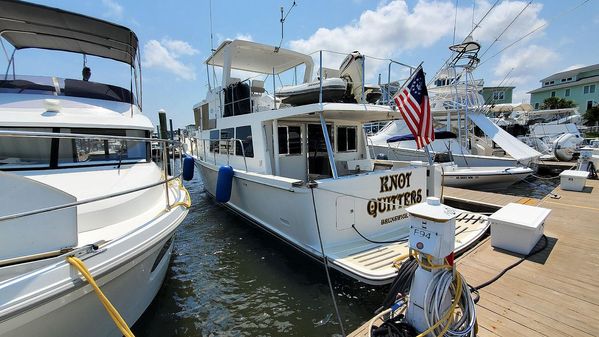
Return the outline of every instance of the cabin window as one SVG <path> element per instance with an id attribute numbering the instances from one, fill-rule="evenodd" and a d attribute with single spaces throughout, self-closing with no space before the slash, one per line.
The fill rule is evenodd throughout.
<path id="1" fill-rule="evenodd" d="M 108 140 L 83 138 L 75 139 L 64 139 L 59 139 L 58 152 L 58 166 L 64 166 L 94 164 L 113 162 L 119 162 L 147 160 L 147 143 L 143 141 Z M 140 130 L 106 129 L 101 129 L 61 128 L 60 133 L 104 135 L 146 138 L 146 131 Z"/>
<path id="2" fill-rule="evenodd" d="M 279 154 L 290 155 L 294 155 L 301 154 L 301 126 L 279 126 L 278 129 Z"/>
<path id="3" fill-rule="evenodd" d="M 570 89 L 565 89 L 565 97 L 569 97 L 570 95 Z"/>
<path id="4" fill-rule="evenodd" d="M 220 134 L 219 130 L 214 130 L 210 131 L 210 147 L 209 151 L 212 152 L 218 153 L 219 151 L 219 142 Z"/>
<path id="5" fill-rule="evenodd" d="M 235 131 L 236 133 L 236 138 L 241 141 L 237 141 L 235 143 L 236 155 L 241 156 L 245 155 L 245 157 L 254 157 L 253 150 L 253 144 L 251 130 L 251 126 L 243 126 L 241 127 L 237 127 Z M 243 144 L 243 149 L 242 147 Z"/>
<path id="6" fill-rule="evenodd" d="M 52 139 L 48 138 L 34 138 L 12 137 L 0 137 L 0 169 L 20 167 L 49 167 L 51 155 L 51 145 Z M 0 128 L 0 130 L 13 131 L 46 132 L 52 132 L 52 128 Z"/>
<path id="7" fill-rule="evenodd" d="M 0 169 L 56 168 L 61 167 L 86 166 L 94 165 L 137 162 L 142 161 L 149 161 L 150 144 L 145 141 L 113 139 L 73 138 L 42 138 L 0 137 Z M 147 138 L 150 132 L 143 130 L 105 129 L 75 128 L 15 128 L 10 130 L 71 134 L 80 134 L 104 136 L 114 136 Z"/>
<path id="8" fill-rule="evenodd" d="M 535 109 L 539 109 L 539 103 L 537 103 L 539 102 L 535 103 L 534 107 Z"/>
<path id="9" fill-rule="evenodd" d="M 496 100 L 503 100 L 504 98 L 504 91 L 494 91 L 493 94 L 493 99 Z"/>
<path id="10" fill-rule="evenodd" d="M 225 153 L 234 154 L 234 148 L 233 141 L 229 141 L 229 139 L 233 139 L 234 137 L 234 128 L 229 128 L 225 129 L 220 130 L 220 140 L 221 138 L 220 147 L 220 153 Z"/>
<path id="11" fill-rule="evenodd" d="M 340 152 L 356 151 L 357 137 L 357 128 L 354 126 L 341 126 L 337 128 L 337 151 Z"/>

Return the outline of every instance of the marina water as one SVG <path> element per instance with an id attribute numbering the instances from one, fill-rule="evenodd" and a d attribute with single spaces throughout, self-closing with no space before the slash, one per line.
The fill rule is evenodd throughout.
<path id="1" fill-rule="evenodd" d="M 155 300 L 134 327 L 134 333 L 141 336 L 339 336 L 340 332 L 325 275 L 322 265 L 276 239 L 220 205 L 204 192 L 204 187 L 197 171 L 195 178 L 186 185 L 191 194 L 193 202 L 192 208 L 177 233 L 171 264 L 164 283 Z M 385 296 L 388 286 L 373 286 L 362 284 L 333 270 L 331 276 L 345 330 L 352 331 L 370 318 Z M 544 179 L 530 178 L 513 186 L 509 190 L 496 192 L 541 198 L 555 187 L 559 179 Z"/>

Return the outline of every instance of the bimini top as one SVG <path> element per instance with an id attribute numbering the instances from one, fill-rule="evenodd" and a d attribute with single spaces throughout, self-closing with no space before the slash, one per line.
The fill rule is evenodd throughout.
<path id="1" fill-rule="evenodd" d="M 138 44 L 138 39 L 134 32 L 125 27 L 113 24 L 105 21 L 55 8 L 18 1 L 0 0 L 0 35 L 3 37 L 17 49 L 33 48 L 66 51 L 102 57 L 124 62 L 134 67 Z"/>
<path id="2" fill-rule="evenodd" d="M 415 138 L 413 134 L 408 134 L 404 135 L 400 135 L 391 137 L 387 139 L 387 143 L 397 142 L 402 141 L 415 140 Z M 435 136 L 435 139 L 453 139 L 457 138 L 456 134 L 452 132 L 446 131 L 436 131 L 434 132 Z"/>
<path id="3" fill-rule="evenodd" d="M 274 69 L 274 73 L 280 73 L 302 64 L 306 64 L 306 73 L 312 74 L 313 62 L 312 58 L 308 55 L 286 49 L 280 48 L 276 51 L 274 46 L 267 45 L 243 40 L 234 40 L 232 41 L 224 41 L 216 50 L 205 62 L 206 64 L 221 67 L 225 67 L 225 54 L 230 53 L 231 60 L 230 68 L 240 70 L 264 74 L 272 74 Z"/>

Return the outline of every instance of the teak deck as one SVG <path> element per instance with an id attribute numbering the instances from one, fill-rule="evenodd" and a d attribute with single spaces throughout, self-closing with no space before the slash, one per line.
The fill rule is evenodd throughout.
<path id="1" fill-rule="evenodd" d="M 599 336 L 599 180 L 587 180 L 585 190 L 581 192 L 562 191 L 558 186 L 553 192 L 559 199 L 548 196 L 538 201 L 539 206 L 553 209 L 545 224 L 545 233 L 548 239 L 548 245 L 546 249 L 508 272 L 496 282 L 480 290 L 480 300 L 477 304 L 477 311 L 479 327 L 478 336 Z M 471 285 L 477 285 L 491 278 L 518 259 L 518 255 L 494 249 L 489 237 L 475 248 L 460 258 L 457 263 L 458 269 Z M 452 189 L 444 193 L 452 197 L 459 198 L 456 194 L 463 194 L 465 198 L 476 199 L 487 193 Z M 368 336 L 366 323 L 348 336 Z M 489 203 L 500 203 L 498 196 L 487 196 Z M 523 203 L 534 204 L 536 199 L 531 199 Z M 514 202 L 509 195 L 506 202 Z"/>

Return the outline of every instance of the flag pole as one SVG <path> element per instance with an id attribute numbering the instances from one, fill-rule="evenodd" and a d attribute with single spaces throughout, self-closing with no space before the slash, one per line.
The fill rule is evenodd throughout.
<path id="1" fill-rule="evenodd" d="M 410 75 L 404 82 L 401 87 L 400 87 L 392 98 L 394 103 L 395 103 L 395 96 L 398 95 L 410 81 L 420 69 L 422 69 L 423 60 L 420 63 Z M 397 108 L 397 103 L 396 106 Z"/>

